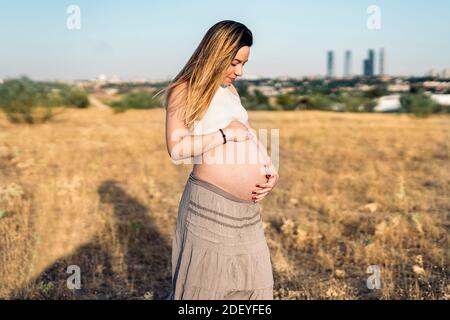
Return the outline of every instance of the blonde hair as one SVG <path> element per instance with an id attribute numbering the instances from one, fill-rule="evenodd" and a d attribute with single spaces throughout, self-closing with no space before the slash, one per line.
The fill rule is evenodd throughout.
<path id="1" fill-rule="evenodd" d="M 226 75 L 227 70 L 240 48 L 244 46 L 251 46 L 253 43 L 253 37 L 251 32 L 246 26 L 241 23 L 229 20 L 225 20 L 217 23 L 208 30 L 198 46 L 186 64 L 182 69 L 170 83 L 156 94 L 166 91 L 162 101 L 163 106 L 167 109 L 170 96 L 174 88 L 181 84 L 187 84 L 187 91 L 182 99 L 184 107 L 182 111 L 182 115 L 185 125 L 190 129 L 196 120 L 201 118 L 207 110 L 210 103 L 217 89 L 222 83 Z"/>

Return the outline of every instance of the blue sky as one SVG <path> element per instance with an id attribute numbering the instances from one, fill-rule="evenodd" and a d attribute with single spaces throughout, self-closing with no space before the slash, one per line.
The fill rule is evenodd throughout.
<path id="1" fill-rule="evenodd" d="M 387 48 L 387 73 L 394 75 L 421 75 L 432 68 L 439 69 L 450 68 L 450 1 L 442 0 L 424 1 L 382 0 L 318 0 L 312 1 L 290 0 L 249 0 L 205 1 L 153 0 L 105 1 L 72 0 L 8 1 L 0 0 L 0 79 L 25 74 L 35 79 L 91 79 L 102 73 L 108 76 L 116 74 L 124 79 L 141 78 L 158 80 L 173 77 L 182 67 L 195 49 L 208 28 L 218 21 L 228 19 L 243 22 L 254 34 L 254 44 L 244 71 L 248 75 L 271 76 L 288 76 L 323 75 L 326 71 L 326 50 L 335 50 L 337 75 L 343 72 L 344 49 L 351 49 L 353 53 L 353 71 L 357 74 L 361 73 L 362 61 L 366 56 L 368 48 Z M 70 4 L 77 4 L 81 10 L 81 30 L 69 30 L 66 26 L 67 15 L 66 10 Z M 368 16 L 366 10 L 369 5 L 378 5 L 381 10 L 381 30 L 371 30 L 366 27 Z"/>

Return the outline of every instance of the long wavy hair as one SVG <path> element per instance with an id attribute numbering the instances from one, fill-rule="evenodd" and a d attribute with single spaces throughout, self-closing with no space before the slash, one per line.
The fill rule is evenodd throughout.
<path id="1" fill-rule="evenodd" d="M 207 110 L 210 103 L 216 91 L 223 81 L 227 74 L 227 70 L 235 57 L 239 49 L 244 46 L 252 46 L 253 42 L 253 36 L 251 32 L 244 24 L 230 20 L 224 20 L 215 24 L 208 30 L 193 54 L 182 69 L 168 85 L 157 93 L 166 92 L 162 99 L 163 106 L 167 109 L 170 96 L 174 88 L 183 83 L 187 85 L 187 92 L 183 92 L 182 99 L 184 108 L 181 113 L 185 124 L 190 129 L 196 120 L 201 118 Z"/>

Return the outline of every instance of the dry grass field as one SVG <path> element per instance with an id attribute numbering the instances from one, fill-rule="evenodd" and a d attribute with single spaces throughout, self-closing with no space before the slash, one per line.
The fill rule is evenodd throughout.
<path id="1" fill-rule="evenodd" d="M 275 189 L 261 202 L 266 235 L 272 256 L 276 299 L 450 299 L 449 269 L 450 161 L 450 118 L 439 116 L 424 119 L 392 114 L 353 114 L 312 111 L 298 112 L 249 112 L 253 128 L 280 128 L 280 180 Z M 164 137 L 164 110 L 158 109 L 114 114 L 109 108 L 90 108 L 85 110 L 69 109 L 49 123 L 34 125 L 13 125 L 0 115 L 0 299 L 164 299 L 169 292 L 171 279 L 171 236 L 174 230 L 178 203 L 192 165 L 174 165 L 167 154 Z M 81 290 L 69 290 L 66 285 L 68 265 L 78 265 L 81 269 Z M 380 269 L 381 288 L 372 290 L 366 286 L 369 265 L 377 265 Z"/>

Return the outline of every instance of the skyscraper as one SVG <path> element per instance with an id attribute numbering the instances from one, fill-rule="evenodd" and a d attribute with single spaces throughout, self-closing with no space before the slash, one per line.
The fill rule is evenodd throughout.
<path id="1" fill-rule="evenodd" d="M 379 58 L 379 74 L 380 76 L 384 76 L 385 74 L 385 49 L 383 48 L 380 49 Z"/>
<path id="2" fill-rule="evenodd" d="M 363 64 L 363 68 L 364 72 L 363 71 L 364 76 L 374 76 L 375 55 L 375 51 L 373 49 L 369 49 L 368 54 L 368 58 L 364 60 Z"/>
<path id="3" fill-rule="evenodd" d="M 363 74 L 364 76 L 368 76 L 370 72 L 369 68 L 368 64 L 369 65 L 368 59 L 364 59 L 363 62 Z"/>
<path id="4" fill-rule="evenodd" d="M 327 77 L 334 77 L 334 52 L 332 51 L 328 51 L 327 54 Z"/>
<path id="5" fill-rule="evenodd" d="M 352 60 L 352 54 L 350 50 L 346 50 L 345 53 L 344 70 L 344 76 L 347 77 L 351 76 L 351 72 L 352 72 L 351 68 Z"/>
<path id="6" fill-rule="evenodd" d="M 375 50 L 371 49 L 369 51 L 369 60 L 370 72 L 370 76 L 374 76 L 375 72 Z"/>

